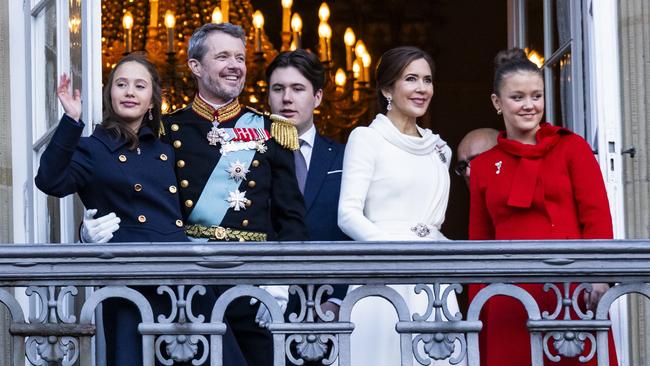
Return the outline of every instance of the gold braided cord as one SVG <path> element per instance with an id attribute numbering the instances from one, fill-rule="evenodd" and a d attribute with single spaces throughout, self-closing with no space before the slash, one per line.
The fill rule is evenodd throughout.
<path id="1" fill-rule="evenodd" d="M 214 121 L 214 108 L 198 96 L 198 92 L 192 103 L 191 107 L 194 111 L 196 113 L 203 118 L 209 121 Z"/>
<path id="2" fill-rule="evenodd" d="M 218 109 L 218 115 L 217 119 L 219 123 L 223 122 L 232 118 L 239 114 L 241 110 L 241 106 L 239 103 L 237 97 L 230 103 Z"/>
<path id="3" fill-rule="evenodd" d="M 294 151 L 299 149 L 299 143 L 297 129 L 291 122 L 290 120 L 281 116 L 272 113 L 269 117 L 273 121 L 271 127 L 271 136 L 282 146 L 290 150 Z"/>
<path id="4" fill-rule="evenodd" d="M 188 225 L 185 228 L 186 235 L 197 238 L 206 238 L 214 240 L 223 240 L 227 241 L 231 240 L 242 241 L 266 241 L 267 237 L 266 233 L 248 231 L 238 230 L 216 226 Z"/>
<path id="5" fill-rule="evenodd" d="M 166 131 L 163 123 L 162 120 L 159 122 L 159 126 L 158 137 L 164 136 L 166 135 Z"/>

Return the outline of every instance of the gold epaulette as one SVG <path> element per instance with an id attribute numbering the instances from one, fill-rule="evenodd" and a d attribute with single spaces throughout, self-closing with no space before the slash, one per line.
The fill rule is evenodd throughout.
<path id="1" fill-rule="evenodd" d="M 283 147 L 294 151 L 299 149 L 299 144 L 297 128 L 292 124 L 290 120 L 286 118 L 279 115 L 274 114 L 270 114 L 269 117 L 272 121 L 271 128 L 271 136 Z"/>
<path id="2" fill-rule="evenodd" d="M 256 114 L 268 116 L 271 114 L 267 112 L 262 112 L 250 106 L 246 105 L 245 108 L 246 108 L 252 112 L 256 113 Z"/>

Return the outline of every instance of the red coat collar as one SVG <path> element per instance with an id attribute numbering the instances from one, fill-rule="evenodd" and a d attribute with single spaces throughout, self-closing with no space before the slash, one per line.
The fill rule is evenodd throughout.
<path id="1" fill-rule="evenodd" d="M 505 131 L 501 132 L 498 138 L 498 145 L 500 149 L 509 154 L 519 158 L 519 163 L 513 176 L 512 186 L 510 190 L 507 204 L 512 207 L 527 208 L 531 207 L 540 172 L 542 159 L 557 143 L 560 139 L 562 135 L 572 134 L 572 132 L 564 128 L 550 125 L 549 123 L 542 123 L 536 134 L 536 139 L 537 143 L 534 145 L 524 144 L 513 140 L 507 139 Z"/>
<path id="2" fill-rule="evenodd" d="M 573 134 L 570 130 L 562 127 L 550 125 L 549 123 L 543 122 L 536 134 L 536 145 L 525 144 L 507 138 L 506 131 L 502 131 L 498 137 L 498 144 L 500 148 L 509 154 L 523 158 L 532 159 L 543 157 L 559 140 L 562 135 Z"/>

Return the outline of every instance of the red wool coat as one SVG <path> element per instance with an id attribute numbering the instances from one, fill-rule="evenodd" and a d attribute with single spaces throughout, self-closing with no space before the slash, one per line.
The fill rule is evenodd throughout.
<path id="1" fill-rule="evenodd" d="M 497 146 L 472 160 L 470 182 L 470 217 L 469 240 L 609 239 L 613 237 L 612 221 L 607 196 L 600 169 L 589 146 L 584 139 L 568 130 L 543 123 L 537 134 L 537 145 L 527 145 L 506 138 L 504 132 L 499 136 Z M 481 318 L 485 324 L 480 337 L 481 365 L 496 366 L 515 366 L 530 365 L 530 337 L 525 325 L 527 316 L 522 305 L 514 299 L 500 296 L 491 299 L 484 307 Z M 541 284 L 522 284 L 522 288 L 526 289 L 538 302 L 541 311 L 553 312 L 557 300 L 553 292 L 544 292 Z M 545 359 L 545 365 L 597 365 L 595 355 L 591 362 L 581 364 L 577 358 L 562 358 L 558 364 Z M 610 333 L 610 365 L 616 365 L 616 355 Z M 476 286 L 470 286 L 470 299 L 480 288 Z M 584 355 L 595 345 L 586 344 Z"/>

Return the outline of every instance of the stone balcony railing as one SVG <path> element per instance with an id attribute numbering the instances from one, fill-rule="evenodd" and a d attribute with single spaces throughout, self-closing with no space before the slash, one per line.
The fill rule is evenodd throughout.
<path id="1" fill-rule="evenodd" d="M 0 300 L 8 309 L 12 320 L 9 331 L 13 365 L 24 365 L 26 357 L 32 364 L 95 365 L 95 358 L 92 345 L 96 331 L 94 316 L 98 304 L 110 297 L 125 297 L 138 307 L 143 321 L 137 326 L 143 338 L 143 365 L 154 365 L 156 357 L 162 364 L 171 364 L 171 360 L 210 360 L 210 365 L 221 365 L 222 336 L 226 329 L 222 316 L 228 304 L 240 296 L 254 296 L 269 307 L 272 319 L 267 328 L 273 333 L 275 365 L 285 365 L 287 358 L 300 365 L 305 360 L 316 360 L 324 364 L 351 365 L 350 333 L 355 329 L 349 317 L 357 301 L 368 296 L 381 296 L 394 305 L 399 320 L 393 330 L 401 334 L 402 365 L 411 365 L 414 356 L 424 366 L 434 359 L 450 359 L 452 365 L 466 358 L 470 365 L 479 365 L 478 335 L 482 328 L 478 313 L 489 298 L 498 294 L 514 297 L 522 303 L 528 314 L 532 365 L 543 365 L 543 358 L 577 357 L 573 350 L 589 349 L 585 359 L 597 358 L 599 366 L 608 365 L 607 331 L 611 328 L 608 311 L 613 301 L 625 294 L 638 293 L 650 296 L 650 241 L 583 241 L 459 242 L 446 241 L 429 243 L 381 242 L 265 243 L 261 244 L 219 243 L 151 243 L 99 245 L 66 244 L 0 245 Z M 302 299 L 302 310 L 286 323 L 279 305 L 270 294 L 256 286 L 263 284 L 304 284 L 307 290 L 294 286 Z M 451 291 L 461 291 L 461 285 L 452 285 L 440 292 L 440 284 L 466 284 L 471 283 L 489 284 L 471 302 L 465 315 L 451 314 L 444 301 Z M 365 285 L 350 291 L 342 304 L 338 321 L 315 305 L 329 286 L 313 286 L 321 283 Z M 192 315 L 190 304 L 209 285 L 236 285 L 221 295 L 215 303 L 209 320 Z M 386 284 L 418 284 L 430 303 L 426 314 L 419 315 L 408 309 L 403 299 Z M 556 310 L 551 314 L 542 311 L 530 295 L 511 283 L 548 283 L 548 290 L 558 296 Z M 569 283 L 585 282 L 619 283 L 607 291 L 594 312 L 579 308 L 577 297 L 591 288 L 588 284 L 570 287 Z M 158 318 L 144 296 L 127 286 L 144 285 L 160 286 L 160 293 L 168 294 L 172 313 Z M 580 320 L 569 320 L 564 316 L 572 308 L 579 316 Z M 330 349 L 324 345 L 328 340 L 334 344 Z M 452 321 L 441 321 L 441 314 Z"/>

